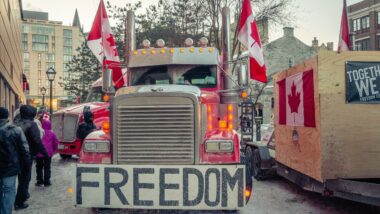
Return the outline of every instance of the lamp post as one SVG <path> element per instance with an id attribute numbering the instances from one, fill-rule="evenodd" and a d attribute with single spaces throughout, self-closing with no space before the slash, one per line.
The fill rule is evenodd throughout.
<path id="1" fill-rule="evenodd" d="M 40 89 L 42 96 L 42 106 L 44 109 L 45 105 L 45 101 L 46 89 L 47 88 L 43 87 Z"/>
<path id="2" fill-rule="evenodd" d="M 47 77 L 50 83 L 50 116 L 52 115 L 53 111 L 53 91 L 52 84 L 55 78 L 56 72 L 51 66 L 46 72 Z"/>

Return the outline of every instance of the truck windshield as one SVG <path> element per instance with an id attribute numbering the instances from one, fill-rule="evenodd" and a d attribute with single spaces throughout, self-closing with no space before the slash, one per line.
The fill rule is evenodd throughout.
<path id="1" fill-rule="evenodd" d="M 212 88 L 216 87 L 217 83 L 217 68 L 215 65 L 211 66 L 202 66 L 180 65 L 172 65 L 168 66 L 161 66 L 149 67 L 131 68 L 131 80 L 132 85 L 151 85 L 166 84 L 189 85 L 193 85 L 197 86 L 201 88 Z"/>
<path id="2" fill-rule="evenodd" d="M 86 102 L 102 102 L 103 95 L 102 88 L 103 87 L 92 87 L 87 97 Z"/>

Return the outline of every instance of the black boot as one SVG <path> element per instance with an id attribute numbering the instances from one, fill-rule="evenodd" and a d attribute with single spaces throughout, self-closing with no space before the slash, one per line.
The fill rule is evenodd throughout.
<path id="1" fill-rule="evenodd" d="M 19 210 L 20 210 L 28 208 L 29 205 L 28 204 L 24 202 L 25 203 L 19 204 L 15 204 L 15 206 L 14 206 L 16 211 Z"/>

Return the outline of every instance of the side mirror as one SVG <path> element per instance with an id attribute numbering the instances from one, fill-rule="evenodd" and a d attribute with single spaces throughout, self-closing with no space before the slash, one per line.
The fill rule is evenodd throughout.
<path id="1" fill-rule="evenodd" d="M 238 68 L 238 83 L 240 87 L 244 87 L 248 86 L 249 82 L 248 80 L 249 78 L 247 66 L 246 64 L 240 64 Z"/>
<path id="2" fill-rule="evenodd" d="M 103 80 L 102 91 L 105 93 L 111 93 L 113 88 L 112 75 L 112 71 L 111 69 L 107 69 L 103 71 Z"/>

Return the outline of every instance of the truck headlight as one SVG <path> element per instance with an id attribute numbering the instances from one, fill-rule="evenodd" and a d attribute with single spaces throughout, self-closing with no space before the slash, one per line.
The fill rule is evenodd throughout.
<path id="1" fill-rule="evenodd" d="M 109 144 L 109 142 L 99 141 L 88 141 L 84 143 L 84 152 L 91 152 L 106 153 L 110 151 Z"/>
<path id="2" fill-rule="evenodd" d="M 206 141 L 206 152 L 232 152 L 234 149 L 233 141 L 231 140 L 208 140 L 210 141 Z"/>

